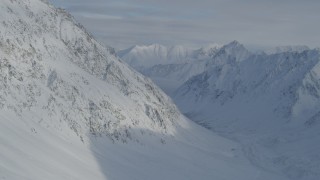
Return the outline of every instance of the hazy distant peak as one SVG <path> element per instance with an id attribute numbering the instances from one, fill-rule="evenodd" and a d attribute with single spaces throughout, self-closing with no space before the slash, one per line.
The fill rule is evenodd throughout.
<path id="1" fill-rule="evenodd" d="M 244 45 L 235 40 L 223 46 L 221 49 L 238 49 L 247 50 Z"/>
<path id="2" fill-rule="evenodd" d="M 237 41 L 233 41 L 228 44 L 227 44 L 220 48 L 217 54 L 217 56 L 226 55 L 235 58 L 236 61 L 241 61 L 249 57 L 251 54 L 245 47 L 245 46 Z"/>
<path id="3" fill-rule="evenodd" d="M 237 40 L 233 40 L 233 41 L 226 45 L 230 45 L 237 46 L 241 45 Z"/>

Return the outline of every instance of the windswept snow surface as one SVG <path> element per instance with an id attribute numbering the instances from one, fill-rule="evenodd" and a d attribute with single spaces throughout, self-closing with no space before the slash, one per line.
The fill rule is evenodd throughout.
<path id="1" fill-rule="evenodd" d="M 253 179 L 260 180 L 285 179 L 282 175 L 256 167 L 247 159 L 240 146 L 234 142 L 218 136 L 186 119 L 177 109 L 168 97 L 148 79 L 133 70 L 116 57 L 113 48 L 104 48 L 97 42 L 64 10 L 54 8 L 43 0 L 2 0 L 0 4 L 0 161 L 0 179 L 13 180 L 20 180 L 95 179 L 104 179 L 112 180 L 121 179 L 206 179 L 210 180 Z"/>

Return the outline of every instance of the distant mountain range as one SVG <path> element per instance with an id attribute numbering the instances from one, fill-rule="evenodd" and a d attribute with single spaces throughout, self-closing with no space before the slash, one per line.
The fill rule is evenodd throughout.
<path id="1" fill-rule="evenodd" d="M 188 48 L 181 46 L 173 46 L 169 47 L 157 44 L 153 44 L 148 46 L 134 46 L 130 48 L 116 52 L 121 59 L 146 76 L 151 77 L 153 81 L 157 82 L 157 84 L 161 84 L 160 87 L 168 94 L 172 93 L 175 89 L 189 78 L 194 75 L 204 71 L 204 68 L 207 60 L 214 56 L 220 47 L 220 45 L 214 44 L 204 47 L 198 49 L 194 49 Z"/>
<path id="2" fill-rule="evenodd" d="M 195 60 L 204 59 L 214 55 L 215 51 L 221 46 L 217 45 L 211 45 L 207 47 L 196 49 L 187 48 L 182 46 L 173 46 L 169 47 L 158 44 L 154 44 L 146 46 L 142 45 L 142 46 L 137 45 L 127 49 L 118 51 L 117 54 L 120 58 L 130 65 L 136 69 L 142 69 L 149 68 L 155 65 L 163 64 L 183 63 L 190 62 Z"/>

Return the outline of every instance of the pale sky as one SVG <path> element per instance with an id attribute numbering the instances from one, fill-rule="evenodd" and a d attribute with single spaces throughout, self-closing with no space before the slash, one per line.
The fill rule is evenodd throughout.
<path id="1" fill-rule="evenodd" d="M 316 47 L 320 47 L 320 0 L 48 0 L 56 6 L 61 7 L 67 10 L 95 36 L 99 41 L 107 45 L 120 49 L 126 48 L 138 44 L 145 44 L 158 43 L 166 45 L 184 45 L 198 47 L 213 43 L 223 44 L 236 40 L 250 48 L 261 48 L 274 46 L 295 45 L 306 45 L 312 48 Z"/>

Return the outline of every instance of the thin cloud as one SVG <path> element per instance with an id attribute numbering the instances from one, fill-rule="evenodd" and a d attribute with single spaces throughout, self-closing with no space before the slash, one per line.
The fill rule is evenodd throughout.
<path id="1" fill-rule="evenodd" d="M 313 47 L 320 47 L 320 25 L 317 21 L 320 14 L 318 7 L 320 7 L 320 1 L 316 0 L 219 0 L 160 0 L 94 0 L 90 1 L 84 0 L 49 0 L 55 5 L 66 9 L 69 11 L 101 41 L 106 44 L 118 48 L 125 48 L 135 44 L 148 44 L 154 42 L 173 45 L 176 44 L 192 44 L 197 46 L 201 46 L 210 43 L 226 43 L 233 40 L 237 40 L 245 44 L 253 46 L 261 46 L 294 45 L 304 44 Z"/>

